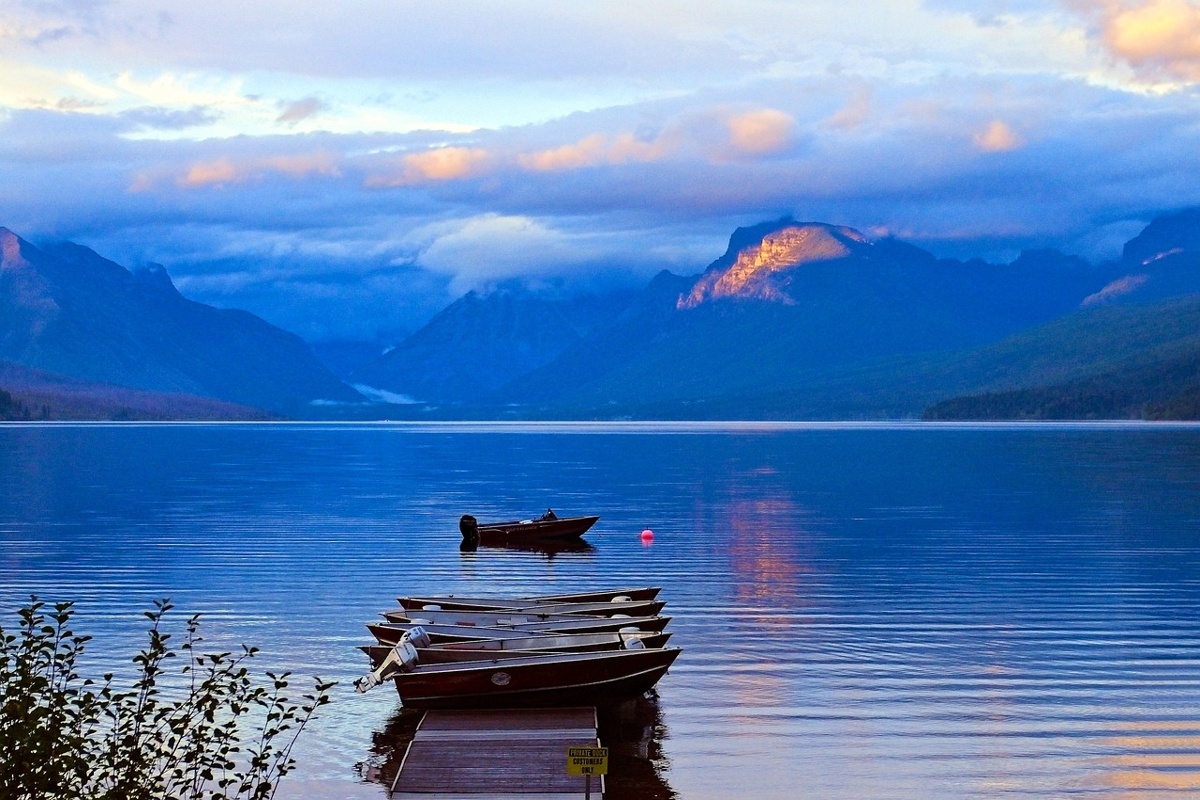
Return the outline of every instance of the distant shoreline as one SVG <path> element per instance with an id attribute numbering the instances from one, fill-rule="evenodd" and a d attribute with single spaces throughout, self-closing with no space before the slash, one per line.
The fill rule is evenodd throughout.
<path id="1" fill-rule="evenodd" d="M 1200 430 L 1200 421 L 1092 420 L 991 420 L 984 421 L 870 420 L 651 420 L 637 421 L 623 420 L 601 421 L 535 420 L 527 421 L 497 420 L 122 420 L 0 420 L 0 428 L 25 428 L 211 426 L 331 428 L 343 427 L 405 429 L 435 432 L 542 432 L 585 433 L 589 432 L 672 433 L 810 431 L 831 430 L 1073 430 L 1110 430 L 1133 429 L 1143 430 L 1190 429 Z"/>

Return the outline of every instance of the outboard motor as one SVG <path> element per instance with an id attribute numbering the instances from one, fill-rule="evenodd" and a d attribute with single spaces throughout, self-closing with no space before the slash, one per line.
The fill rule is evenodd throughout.
<path id="1" fill-rule="evenodd" d="M 473 543 L 478 542 L 479 535 L 478 530 L 478 524 L 476 518 L 468 514 L 464 514 L 460 519 L 459 526 L 464 542 L 469 543 Z"/>
<path id="2" fill-rule="evenodd" d="M 432 642 L 426 631 L 421 626 L 414 626 L 402 637 L 402 641 L 406 640 L 412 644 L 415 648 L 425 648 L 431 646 Z"/>
<path id="3" fill-rule="evenodd" d="M 397 673 L 410 672 L 417 663 L 418 658 L 416 649 L 405 635 L 401 640 L 388 654 L 380 664 L 375 669 L 353 682 L 357 693 L 364 693 Z"/>

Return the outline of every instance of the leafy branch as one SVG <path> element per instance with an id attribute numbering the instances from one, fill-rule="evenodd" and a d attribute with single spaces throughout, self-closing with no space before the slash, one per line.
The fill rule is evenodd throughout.
<path id="1" fill-rule="evenodd" d="M 173 605 L 165 598 L 144 614 L 149 621 L 148 645 L 131 659 L 137 674 L 130 688 L 117 688 L 110 672 L 99 682 L 81 677 L 75 665 L 90 639 L 71 630 L 73 603 L 57 603 L 51 614 L 35 595 L 17 614 L 18 624 L 10 633 L 0 624 L 0 797 L 39 800 L 71 796 L 94 800 L 271 800 L 280 782 L 296 765 L 291 750 L 320 707 L 328 703 L 333 683 L 314 679 L 312 689 L 293 700 L 290 673 L 265 672 L 265 684 L 250 674 L 249 663 L 260 651 L 243 645 L 240 652 L 201 653 L 198 615 L 189 618 L 182 643 L 175 649 L 162 623 Z M 168 664 L 183 655 L 178 680 L 168 674 Z"/>

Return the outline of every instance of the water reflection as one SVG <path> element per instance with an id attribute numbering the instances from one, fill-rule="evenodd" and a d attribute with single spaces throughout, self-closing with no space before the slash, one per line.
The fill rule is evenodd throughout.
<path id="1" fill-rule="evenodd" d="M 609 748 L 609 773 L 606 778 L 605 800 L 672 800 L 678 796 L 667 781 L 666 774 L 669 763 L 664 753 L 663 742 L 669 735 L 657 695 L 653 690 L 640 698 L 598 707 L 599 738 L 602 745 Z M 391 788 L 423 716 L 422 711 L 397 708 L 382 727 L 372 733 L 368 755 L 359 765 L 359 773 L 364 780 Z"/>
<path id="2" fill-rule="evenodd" d="M 562 553 L 581 554 L 588 554 L 597 552 L 595 546 L 583 540 L 559 541 L 558 542 L 495 544 L 480 544 L 477 549 L 488 550 L 539 553 L 551 557 Z"/>
<path id="3" fill-rule="evenodd" d="M 806 529 L 808 515 L 792 501 L 781 495 L 732 502 L 729 506 L 728 524 L 730 531 L 729 558 L 732 575 L 736 579 L 735 596 L 741 605 L 776 607 L 782 601 L 792 601 L 803 588 L 802 578 L 815 572 L 811 554 L 803 551 L 812 547 Z"/>
<path id="4" fill-rule="evenodd" d="M 298 744 L 299 767 L 281 787 L 280 800 L 379 799 L 384 768 L 404 725 L 393 694 L 354 695 L 348 685 L 364 671 L 361 624 L 402 594 L 546 594 L 609 586 L 661 585 L 682 656 L 659 686 L 662 707 L 602 723 L 630 760 L 610 780 L 615 796 L 787 800 L 800 795 L 827 800 L 1013 797 L 1197 797 L 1200 786 L 1200 431 L 1079 429 L 951 430 L 940 428 L 726 432 L 463 432 L 375 427 L 200 426 L 0 427 L 0 608 L 16 608 L 30 593 L 78 601 L 94 664 L 121 663 L 144 641 L 140 614 L 156 597 L 171 596 L 186 613 L 203 613 L 213 640 L 264 645 L 273 667 L 340 680 L 344 691 Z M 541 507 L 547 497 L 604 518 L 579 547 L 528 550 L 488 547 L 457 553 L 461 508 L 498 518 L 507 509 Z M 644 527 L 656 531 L 652 547 L 638 538 Z"/>
<path id="5" fill-rule="evenodd" d="M 1200 794 L 1200 720 L 1158 720 L 1133 721 L 1117 725 L 1112 736 L 1100 743 L 1102 747 L 1112 752 L 1101 759 L 1106 769 L 1102 782 L 1105 787 L 1117 790 L 1113 800 L 1128 800 L 1166 791 Z"/>
<path id="6" fill-rule="evenodd" d="M 598 712 L 600 742 L 610 750 L 610 763 L 605 796 L 609 800 L 668 800 L 678 796 L 667 780 L 669 761 L 664 751 L 664 741 L 670 736 L 657 693 L 652 691 L 642 697 L 622 703 L 599 707 Z"/>

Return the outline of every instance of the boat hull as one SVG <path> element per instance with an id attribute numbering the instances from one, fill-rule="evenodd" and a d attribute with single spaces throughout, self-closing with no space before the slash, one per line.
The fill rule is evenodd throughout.
<path id="1" fill-rule="evenodd" d="M 416 666 L 413 671 L 395 676 L 394 681 L 403 705 L 412 708 L 501 708 L 599 705 L 634 697 L 651 689 L 666 672 L 680 652 L 678 648 L 654 649 L 561 655 L 550 654 L 526 658 L 500 659 L 487 662 Z"/>
<path id="2" fill-rule="evenodd" d="M 400 624 L 413 624 L 464 627 L 485 630 L 505 629 L 562 632 L 592 632 L 617 631 L 624 627 L 632 627 L 641 630 L 663 630 L 670 618 L 665 616 L 613 617 L 557 616 L 552 619 L 529 619 L 524 622 L 509 621 L 502 624 L 498 621 L 456 619 L 455 617 L 436 618 L 423 612 L 409 613 L 384 612 L 383 616 L 388 622 Z"/>
<path id="3" fill-rule="evenodd" d="M 627 640 L 637 640 L 645 648 L 659 648 L 664 647 L 672 634 L 664 632 L 628 634 L 611 633 L 528 636 L 503 639 L 489 639 L 435 644 L 426 648 L 417 648 L 422 663 L 432 663 L 435 659 L 450 660 L 487 660 L 501 653 L 552 652 L 566 653 L 573 652 L 597 652 L 625 649 Z M 379 666 L 395 645 L 381 644 L 360 647 L 370 659 L 373 668 Z"/>
<path id="4" fill-rule="evenodd" d="M 478 536 L 480 544 L 509 544 L 543 542 L 576 539 L 582 536 L 599 520 L 598 516 L 561 518 L 549 520 L 520 520 L 477 524 Z"/>
<path id="5" fill-rule="evenodd" d="M 385 623 L 368 623 L 367 627 L 380 643 L 395 644 L 408 629 L 419 625 L 436 641 L 461 641 L 473 639 L 508 638 L 541 634 L 618 632 L 624 628 L 653 632 L 664 631 L 671 618 L 666 616 L 623 618 L 577 618 L 565 621 L 531 623 L 508 627 L 493 627 L 474 625 L 459 625 L 419 622 L 385 615 L 389 621 Z"/>
<path id="6" fill-rule="evenodd" d="M 509 615 L 568 615 L 611 616 L 615 614 L 624 614 L 628 616 L 647 616 L 659 613 L 666 605 L 665 601 L 653 600 L 630 600 L 626 601 L 530 603 L 524 606 L 498 606 L 481 603 L 458 602 L 451 600 L 422 600 L 418 598 L 398 598 L 403 609 L 412 612 L 414 616 L 422 616 L 429 611 L 464 613 L 480 612 Z"/>
<path id="7" fill-rule="evenodd" d="M 553 595 L 538 595 L 521 597 L 438 595 L 419 597 L 401 597 L 396 599 L 402 608 L 419 609 L 427 605 L 439 605 L 448 610 L 493 610 L 520 609 L 546 605 L 563 604 L 583 604 L 616 602 L 616 598 L 627 598 L 632 601 L 654 601 L 662 587 L 634 587 Z"/>

